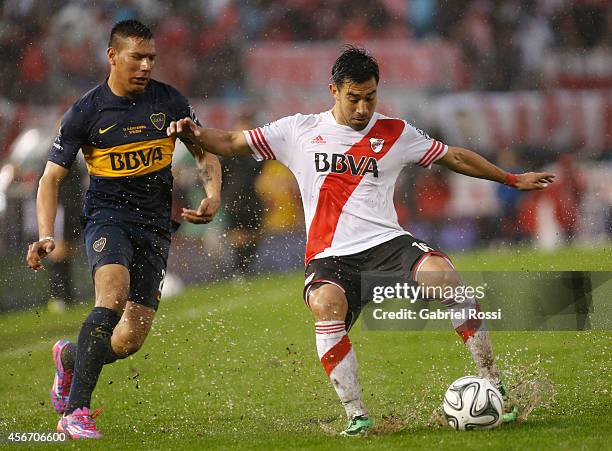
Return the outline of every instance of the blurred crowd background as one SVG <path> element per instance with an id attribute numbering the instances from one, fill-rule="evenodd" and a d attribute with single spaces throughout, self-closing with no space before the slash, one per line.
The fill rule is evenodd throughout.
<path id="1" fill-rule="evenodd" d="M 452 0 L 249 0 L 124 0 L 120 1 L 5 0 L 0 15 L 0 56 L 5 63 L 1 69 L 0 95 L 14 101 L 45 102 L 71 101 L 98 81 L 107 68 L 105 56 L 108 31 L 114 22 L 129 18 L 138 18 L 154 28 L 159 52 L 158 77 L 169 82 L 190 96 L 206 98 L 243 98 L 249 85 L 244 55 L 261 43 L 366 42 L 372 40 L 444 40 L 458 47 L 467 66 L 463 88 L 490 91 L 517 89 L 552 88 L 545 75 L 547 60 L 551 52 L 565 51 L 607 53 L 612 45 L 612 14 L 607 0 Z M 610 76 L 610 54 L 601 59 L 602 69 Z"/>
<path id="2" fill-rule="evenodd" d="M 559 175 L 557 184 L 545 192 L 524 194 L 500 185 L 458 176 L 447 171 L 406 168 L 396 188 L 396 206 L 401 224 L 408 230 L 450 252 L 474 248 L 522 245 L 548 249 L 569 244 L 598 245 L 612 237 L 612 4 L 605 0 L 283 0 L 124 0 L 120 1 L 6 0 L 0 3 L 0 248 L 3 265 L 20 268 L 28 242 L 37 237 L 34 210 L 35 187 L 63 110 L 108 74 L 106 51 L 109 32 L 114 22 L 134 17 L 152 26 L 159 55 L 154 77 L 175 86 L 188 96 L 201 119 L 206 125 L 235 129 L 248 128 L 295 112 L 318 112 L 332 107 L 327 88 L 331 66 L 344 43 L 363 44 L 377 57 L 381 65 L 379 112 L 405 119 L 449 144 L 473 148 L 509 171 L 552 170 Z M 247 160 L 224 160 L 224 206 L 214 223 L 203 228 L 185 224 L 176 235 L 169 268 L 174 285 L 302 267 L 304 241 L 303 218 L 297 187 L 291 174 L 277 163 L 256 164 Z M 66 239 L 49 268 L 52 298 L 79 298 L 88 281 L 78 232 L 79 196 L 88 183 L 84 167 L 77 165 L 65 189 L 56 234 Z M 176 181 L 175 209 L 198 203 L 201 196 L 189 154 L 179 147 L 174 162 Z M 0 311 L 50 296 L 45 287 L 25 301 L 21 291 L 6 280 L 0 283 Z M 71 277 L 78 273 L 84 282 L 70 285 Z"/>

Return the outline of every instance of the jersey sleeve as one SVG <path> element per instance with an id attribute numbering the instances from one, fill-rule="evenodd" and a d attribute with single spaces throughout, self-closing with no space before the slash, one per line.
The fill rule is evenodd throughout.
<path id="1" fill-rule="evenodd" d="M 53 143 L 47 160 L 69 169 L 74 161 L 82 145 L 86 143 L 87 137 L 87 130 L 85 122 L 85 114 L 78 105 L 73 105 L 63 116 L 58 134 Z"/>
<path id="2" fill-rule="evenodd" d="M 431 138 L 423 131 L 407 123 L 401 138 L 401 142 L 405 148 L 404 159 L 404 164 L 415 164 L 424 168 L 431 168 L 432 164 L 444 156 L 448 150 L 448 146 L 440 141 Z"/>
<path id="3" fill-rule="evenodd" d="M 192 119 L 197 125 L 201 127 L 202 125 L 193 108 L 189 103 L 186 97 L 185 97 L 177 91 L 176 96 L 176 118 L 180 119 L 188 117 Z"/>
<path id="4" fill-rule="evenodd" d="M 289 165 L 292 154 L 292 149 L 295 149 L 294 142 L 296 116 L 289 116 L 267 124 L 262 127 L 243 131 L 246 140 L 251 149 L 253 156 L 257 161 L 270 160 L 277 160 L 287 166 Z"/>

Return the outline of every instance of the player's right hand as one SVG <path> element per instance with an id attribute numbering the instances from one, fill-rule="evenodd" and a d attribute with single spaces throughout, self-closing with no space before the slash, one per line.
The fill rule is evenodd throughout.
<path id="1" fill-rule="evenodd" d="M 46 239 L 40 240 L 29 245 L 26 262 L 29 267 L 35 271 L 37 271 L 42 268 L 41 260 L 49 254 L 55 249 L 55 242 L 51 239 Z"/>
<path id="2" fill-rule="evenodd" d="M 176 121 L 172 121 L 169 125 L 167 129 L 167 135 L 171 137 L 176 136 L 180 138 L 187 139 L 191 139 L 200 135 L 200 130 L 199 132 L 198 126 L 191 118 L 187 117 Z"/>

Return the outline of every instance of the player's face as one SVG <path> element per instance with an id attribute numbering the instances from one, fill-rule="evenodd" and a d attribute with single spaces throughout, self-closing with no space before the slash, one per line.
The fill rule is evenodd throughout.
<path id="1" fill-rule="evenodd" d="M 375 110 L 377 102 L 377 83 L 373 76 L 369 81 L 362 83 L 356 83 L 349 81 L 345 81 L 339 89 L 335 84 L 330 84 L 330 90 L 335 100 L 334 115 L 338 123 L 349 126 L 355 130 L 361 130 L 367 126 Z"/>
<path id="2" fill-rule="evenodd" d="M 135 94 L 143 92 L 150 80 L 152 70 L 155 64 L 156 54 L 155 43 L 153 39 L 147 40 L 135 37 L 130 37 L 126 38 L 118 38 L 116 47 L 110 47 L 108 53 L 110 62 L 113 69 L 115 78 L 122 86 L 127 94 Z"/>

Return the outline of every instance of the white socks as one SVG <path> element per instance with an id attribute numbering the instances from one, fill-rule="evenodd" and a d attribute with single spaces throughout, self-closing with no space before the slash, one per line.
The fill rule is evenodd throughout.
<path id="1" fill-rule="evenodd" d="M 470 353 L 479 373 L 479 376 L 490 380 L 495 383 L 498 383 L 500 379 L 498 370 L 494 363 L 493 354 L 488 333 L 483 320 L 477 319 L 469 319 L 468 314 L 471 311 L 481 311 L 478 303 L 474 298 L 470 298 L 461 303 L 449 302 L 451 300 L 444 300 L 443 303 L 449 307 L 449 310 L 463 312 L 463 317 L 468 319 L 456 319 L 453 315 L 452 324 L 456 331 L 461 337 Z"/>
<path id="2" fill-rule="evenodd" d="M 357 375 L 358 369 L 357 359 L 343 321 L 321 321 L 315 323 L 316 345 L 319 358 L 333 386 L 345 409 L 349 419 L 359 416 L 368 416 L 368 412 L 361 398 L 361 391 Z M 464 321 L 453 319 L 453 326 L 465 343 L 478 370 L 480 376 L 488 379 L 497 384 L 500 379 L 498 370 L 494 363 L 493 355 L 488 333 L 482 320 L 468 319 Z M 476 300 L 472 299 L 461 303 L 446 304 L 452 311 L 464 310 L 467 318 L 467 311 L 473 309 L 480 310 Z"/>
<path id="3" fill-rule="evenodd" d="M 466 346 L 470 352 L 479 372 L 479 376 L 488 379 L 497 385 L 500 381 L 500 377 L 498 369 L 495 365 L 488 332 L 484 327 L 480 330 L 479 330 L 465 342 Z"/>
<path id="4" fill-rule="evenodd" d="M 357 376 L 358 364 L 352 345 L 346 331 L 344 321 L 321 321 L 315 323 L 316 339 L 316 345 L 319 358 L 325 370 L 345 409 L 349 419 L 359 416 L 368 416 L 368 412 L 361 399 L 361 392 Z"/>

